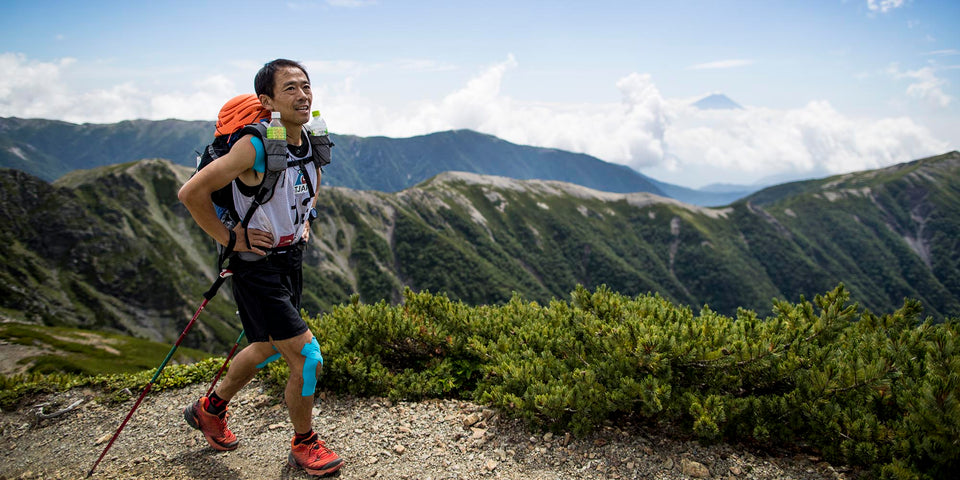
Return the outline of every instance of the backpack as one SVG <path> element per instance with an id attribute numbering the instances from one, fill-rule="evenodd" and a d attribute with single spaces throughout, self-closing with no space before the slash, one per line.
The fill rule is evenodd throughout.
<path id="1" fill-rule="evenodd" d="M 241 213 L 236 210 L 233 199 L 233 184 L 236 179 L 211 194 L 211 198 L 217 211 L 217 215 L 227 228 L 231 230 L 239 223 L 246 228 L 259 206 L 269 201 L 273 196 L 277 182 L 282 172 L 288 167 L 287 146 L 286 140 L 268 139 L 266 135 L 266 124 L 261 122 L 245 126 L 234 132 L 215 136 L 214 141 L 205 147 L 202 153 L 197 152 L 196 167 L 194 174 L 230 151 L 233 145 L 248 134 L 256 135 L 263 143 L 266 154 L 266 168 L 262 179 L 256 190 L 252 204 L 246 212 Z M 327 135 L 315 136 L 312 132 L 307 134 L 311 145 L 312 156 L 308 161 L 301 160 L 299 165 L 302 170 L 307 162 L 314 162 L 321 168 L 330 163 L 332 143 Z M 218 265 L 222 268 L 223 262 L 233 254 L 232 245 L 225 247 L 218 243 Z M 315 197 L 314 187 L 310 182 L 306 182 L 310 198 Z M 249 237 L 245 241 L 249 246 Z"/>

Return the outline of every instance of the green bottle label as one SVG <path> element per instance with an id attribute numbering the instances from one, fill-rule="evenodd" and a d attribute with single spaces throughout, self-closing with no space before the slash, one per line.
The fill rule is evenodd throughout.
<path id="1" fill-rule="evenodd" d="M 284 127 L 267 127 L 267 138 L 277 140 L 285 140 L 286 136 Z"/>

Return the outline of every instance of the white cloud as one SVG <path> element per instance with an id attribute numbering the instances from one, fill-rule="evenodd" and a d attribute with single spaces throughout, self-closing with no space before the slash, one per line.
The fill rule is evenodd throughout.
<path id="1" fill-rule="evenodd" d="M 5 72 L 0 78 L 0 115 L 29 117 L 55 113 L 62 105 L 66 90 L 64 83 L 60 77 L 60 71 L 74 63 L 74 59 L 66 58 L 53 62 L 30 62 L 22 54 L 4 53 L 0 55 L 0 71 Z"/>
<path id="2" fill-rule="evenodd" d="M 687 67 L 689 69 L 695 70 L 706 69 L 720 69 L 733 68 L 751 65 L 755 61 L 746 59 L 729 59 L 698 64 Z"/>
<path id="3" fill-rule="evenodd" d="M 905 0 L 867 0 L 867 4 L 870 11 L 876 12 L 885 13 L 894 9 L 902 7 L 905 3 Z"/>
<path id="4" fill-rule="evenodd" d="M 502 92 L 503 80 L 521 65 L 511 54 L 503 61 L 481 70 L 461 88 L 437 99 L 422 100 L 392 108 L 357 91 L 351 75 L 315 87 L 314 106 L 321 109 L 334 133 L 404 137 L 454 129 L 471 129 L 496 136 L 515 143 L 568 150 L 641 169 L 681 172 L 686 184 L 702 184 L 718 181 L 748 183 L 761 177 L 786 172 L 820 174 L 880 167 L 945 151 L 948 145 L 909 118 L 855 119 L 843 115 L 825 101 L 812 102 L 800 109 L 784 110 L 750 107 L 737 110 L 700 110 L 690 106 L 691 99 L 665 99 L 650 74 L 630 73 L 614 83 L 622 97 L 618 103 L 549 103 L 518 100 Z M 224 101 L 240 92 L 230 78 L 217 73 L 185 86 L 169 86 L 167 91 L 151 90 L 151 85 L 126 82 L 83 91 L 75 89 L 74 72 L 84 66 L 69 58 L 50 62 L 30 61 L 21 55 L 0 53 L 0 116 L 52 118 L 75 122 L 112 122 L 136 118 L 212 119 Z M 913 81 L 907 94 L 943 103 L 942 80 L 937 79 L 932 68 L 902 73 L 893 65 L 888 72 Z"/>
<path id="5" fill-rule="evenodd" d="M 213 119 L 225 100 L 239 93 L 232 81 L 221 75 L 215 75 L 198 80 L 188 87 L 186 92 L 174 89 L 166 91 L 149 91 L 131 81 L 85 91 L 74 90 L 72 76 L 79 63 L 70 57 L 50 62 L 31 61 L 21 54 L 3 53 L 0 57 L 0 70 L 5 74 L 0 79 L 0 116 L 16 116 L 28 118 L 48 118 L 74 122 L 94 122 L 105 123 L 137 118 L 156 119 L 172 118 L 189 119 Z"/>
<path id="6" fill-rule="evenodd" d="M 900 71 L 898 64 L 892 64 L 888 69 L 888 73 L 895 78 L 900 79 L 911 79 L 912 83 L 907 88 L 906 92 L 908 96 L 919 99 L 932 106 L 937 107 L 947 107 L 953 102 L 954 98 L 942 90 L 949 82 L 937 76 L 935 67 L 929 66 L 923 67 L 919 69 L 910 71 Z"/>
<path id="7" fill-rule="evenodd" d="M 785 172 L 820 174 L 824 172 L 840 173 L 881 167 L 939 152 L 946 148 L 946 144 L 937 140 L 924 128 L 905 118 L 870 120 L 851 119 L 837 112 L 827 101 L 814 101 L 799 109 L 779 110 L 760 108 L 746 108 L 742 110 L 718 110 L 702 111 L 686 108 L 678 114 L 684 119 L 671 127 L 665 137 L 671 155 L 681 159 L 680 170 L 695 171 L 700 167 L 736 172 L 757 178 Z"/>
<path id="8" fill-rule="evenodd" d="M 762 177 L 787 172 L 815 175 L 881 167 L 945 151 L 947 144 L 934 138 L 928 130 L 908 118 L 854 119 L 844 116 L 825 101 L 812 102 L 800 109 L 782 110 L 749 107 L 739 110 L 700 110 L 690 106 L 689 99 L 664 99 L 650 74 L 632 73 L 615 83 L 621 94 L 622 102 L 607 104 L 568 104 L 525 102 L 508 97 L 499 90 L 505 75 L 520 65 L 513 56 L 479 74 L 463 87 L 440 100 L 413 105 L 406 113 L 389 112 L 353 92 L 347 82 L 324 94 L 332 130 L 367 135 L 409 136 L 443 130 L 467 128 L 491 134 L 515 143 L 555 148 L 584 153 L 638 169 L 683 171 L 691 183 L 703 184 L 718 181 L 749 183 Z M 707 171 L 722 171 L 728 178 L 697 178 Z"/>

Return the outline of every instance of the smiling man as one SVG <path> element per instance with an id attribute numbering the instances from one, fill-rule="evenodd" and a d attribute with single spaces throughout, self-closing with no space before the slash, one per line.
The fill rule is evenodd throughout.
<path id="1" fill-rule="evenodd" d="M 254 197 L 266 174 L 267 157 L 263 140 L 256 135 L 247 135 L 236 142 L 229 152 L 196 173 L 180 190 L 179 197 L 200 227 L 218 242 L 235 252 L 228 267 L 233 272 L 232 286 L 243 326 L 250 343 L 233 360 L 223 380 L 212 394 L 185 408 L 184 417 L 192 427 L 201 430 L 208 443 L 218 451 L 236 450 L 240 441 L 227 427 L 227 404 L 266 364 L 282 356 L 291 370 L 284 394 L 294 432 L 288 462 L 314 475 L 324 475 L 337 471 L 342 465 L 342 459 L 326 447 L 312 428 L 313 402 L 318 371 L 323 361 L 317 341 L 300 315 L 302 284 L 302 251 L 309 237 L 309 223 L 315 216 L 314 204 L 319 186 L 322 160 L 317 159 L 304 125 L 310 120 L 312 94 L 309 77 L 303 66 L 291 60 L 277 59 L 264 65 L 255 78 L 255 90 L 262 107 L 279 115 L 286 132 L 286 165 L 270 199 L 254 209 L 248 221 L 231 228 L 222 223 L 211 200 L 211 193 L 230 184 L 236 211 L 247 211 L 254 202 Z"/>

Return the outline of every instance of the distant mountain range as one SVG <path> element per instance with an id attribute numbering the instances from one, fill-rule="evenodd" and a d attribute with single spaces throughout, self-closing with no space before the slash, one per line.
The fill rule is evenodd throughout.
<path id="1" fill-rule="evenodd" d="M 404 288 L 440 292 L 471 305 L 507 302 L 515 292 L 534 302 L 566 297 L 578 283 L 592 289 L 602 284 L 629 296 L 652 291 L 678 303 L 734 315 L 739 306 L 767 315 L 772 297 L 794 301 L 828 291 L 842 281 L 863 306 L 881 314 L 899 307 L 905 298 L 916 298 L 936 320 L 960 315 L 960 152 L 950 153 L 882 169 L 771 187 L 723 208 L 701 208 L 648 193 L 613 194 L 558 181 L 528 180 L 450 171 L 395 193 L 324 186 L 321 191 L 312 243 L 306 254 L 304 306 L 311 314 L 325 311 L 357 294 L 362 302 L 398 301 Z M 192 313 L 213 277 L 213 242 L 197 228 L 175 194 L 192 169 L 162 160 L 146 160 L 69 173 L 52 184 L 17 170 L 0 169 L 0 314 L 4 319 L 121 332 L 154 340 L 172 339 Z M 186 343 L 207 350 L 233 341 L 238 329 L 228 288 L 209 305 L 199 333 Z"/>
<path id="2" fill-rule="evenodd" d="M 625 166 L 602 161 L 594 157 L 559 150 L 518 145 L 487 135 L 467 130 L 457 130 L 407 138 L 365 137 L 334 135 L 334 161 L 325 170 L 325 184 L 355 189 L 397 192 L 446 171 L 462 171 L 520 179 L 559 180 L 614 193 L 648 192 L 698 205 L 725 205 L 760 188 L 756 187 L 722 192 L 700 191 L 656 181 Z M 14 168 L 48 181 L 53 181 L 74 170 L 92 168 L 149 158 L 164 158 L 181 165 L 194 167 L 196 153 L 212 140 L 214 122 L 169 120 L 157 121 L 126 121 L 113 124 L 74 124 L 50 120 L 0 118 L 0 167 Z"/>

